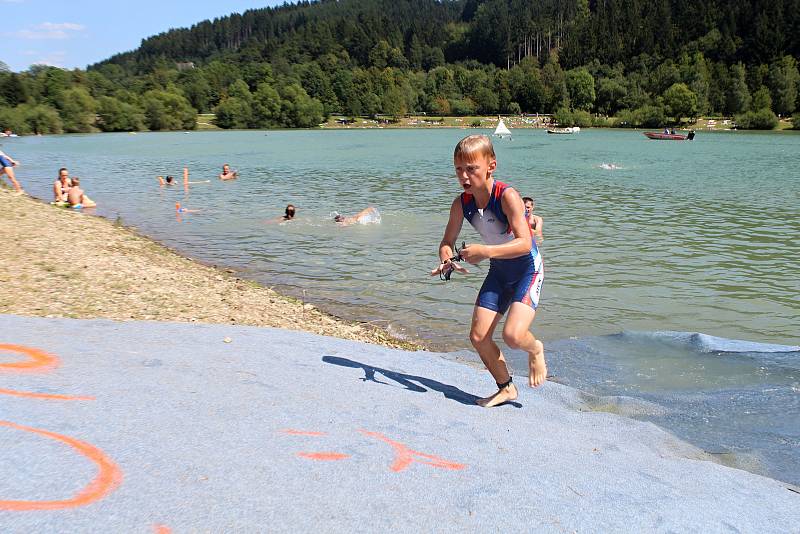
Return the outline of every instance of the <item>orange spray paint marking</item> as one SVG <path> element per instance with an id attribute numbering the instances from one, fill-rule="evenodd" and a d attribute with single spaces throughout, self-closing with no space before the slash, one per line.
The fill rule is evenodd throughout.
<path id="1" fill-rule="evenodd" d="M 59 366 L 60 362 L 56 356 L 34 348 L 11 344 L 0 344 L 0 351 L 7 352 L 18 353 L 27 356 L 29 360 L 20 362 L 0 363 L 0 371 L 17 372 L 17 373 L 30 372 L 36 373 L 49 371 Z"/>
<path id="2" fill-rule="evenodd" d="M 422 463 L 434 467 L 451 470 L 460 470 L 468 467 L 464 464 L 460 464 L 448 461 L 436 456 L 423 453 L 410 449 L 406 445 L 392 440 L 379 433 L 362 430 L 359 430 L 360 433 L 380 440 L 392 446 L 396 453 L 396 458 L 390 469 L 395 472 L 400 472 L 407 468 L 414 462 Z"/>
<path id="3" fill-rule="evenodd" d="M 84 401 L 95 400 L 95 398 L 90 396 L 73 396 L 57 394 L 48 394 L 28 392 L 24 392 L 5 389 L 0 389 L 0 394 L 19 397 L 28 398 L 48 400 L 75 401 Z"/>
<path id="4" fill-rule="evenodd" d="M 323 432 L 310 431 L 306 431 L 291 429 L 283 429 L 279 431 L 286 434 L 294 435 L 313 436 L 322 436 L 327 435 Z"/>
<path id="5" fill-rule="evenodd" d="M 310 452 L 298 452 L 297 456 L 308 459 L 319 461 L 334 461 L 346 459 L 350 457 L 350 455 L 346 454 L 331 452 L 318 452 L 314 453 Z"/>
<path id="6" fill-rule="evenodd" d="M 172 532 L 171 528 L 167 526 L 163 525 L 157 525 L 154 525 L 154 530 L 155 534 L 171 534 Z"/>
<path id="7" fill-rule="evenodd" d="M 41 501 L 0 500 L 0 510 L 13 511 L 51 510 L 74 508 L 90 504 L 103 498 L 115 489 L 122 481 L 123 475 L 121 470 L 99 449 L 85 442 L 72 438 L 47 431 L 24 426 L 6 421 L 0 421 L 0 426 L 3 426 L 36 434 L 67 444 L 79 453 L 89 459 L 97 465 L 99 472 L 95 478 L 82 490 L 73 497 L 65 500 Z"/>

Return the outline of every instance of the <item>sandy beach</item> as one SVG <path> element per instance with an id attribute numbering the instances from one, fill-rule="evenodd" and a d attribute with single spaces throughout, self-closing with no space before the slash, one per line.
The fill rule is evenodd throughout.
<path id="1" fill-rule="evenodd" d="M 31 197 L 13 195 L 10 189 L 3 187 L 0 191 L 0 200 L 4 207 L 0 232 L 0 313 L 42 317 L 93 318 L 211 323 L 287 328 L 410 350 L 421 349 L 418 345 L 395 338 L 385 331 L 372 325 L 347 321 L 322 312 L 312 305 L 279 294 L 271 289 L 237 277 L 234 272 L 203 265 L 186 258 L 130 229 L 92 214 L 55 207 Z"/>

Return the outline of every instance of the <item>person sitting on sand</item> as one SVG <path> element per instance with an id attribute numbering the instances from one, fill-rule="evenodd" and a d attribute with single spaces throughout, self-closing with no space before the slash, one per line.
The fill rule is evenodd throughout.
<path id="1" fill-rule="evenodd" d="M 80 180 L 77 176 L 71 179 L 72 184 L 67 194 L 67 200 L 70 207 L 74 209 L 89 208 L 96 207 L 96 203 L 89 198 L 80 187 Z"/>
<path id="2" fill-rule="evenodd" d="M 535 203 L 532 197 L 523 197 L 523 200 L 525 208 L 525 216 L 533 233 L 534 238 L 539 244 L 543 239 L 543 218 L 534 214 Z"/>
<path id="3" fill-rule="evenodd" d="M 1 151 L 0 152 L 0 175 L 6 174 L 14 187 L 17 194 L 23 194 L 24 192 L 21 186 L 16 179 L 13 167 L 19 165 L 19 162 L 15 160 L 8 155 Z"/>
<path id="4" fill-rule="evenodd" d="M 169 186 L 174 185 L 174 177 L 170 175 L 167 175 L 166 180 L 161 176 L 156 177 L 159 181 L 160 186 L 164 186 L 167 185 Z"/>
<path id="5" fill-rule="evenodd" d="M 336 223 L 343 226 L 354 224 L 369 224 L 373 223 L 378 224 L 381 222 L 381 217 L 379 211 L 371 206 L 352 216 L 344 216 L 334 212 L 333 218 Z"/>
<path id="6" fill-rule="evenodd" d="M 231 171 L 228 163 L 223 165 L 221 174 L 219 174 L 219 180 L 229 180 L 238 178 L 238 170 Z"/>
<path id="7" fill-rule="evenodd" d="M 72 181 L 69 176 L 69 171 L 65 168 L 61 168 L 58 173 L 58 177 L 53 186 L 54 197 L 55 203 L 67 203 L 68 201 L 67 196 L 69 189 L 72 185 Z"/>

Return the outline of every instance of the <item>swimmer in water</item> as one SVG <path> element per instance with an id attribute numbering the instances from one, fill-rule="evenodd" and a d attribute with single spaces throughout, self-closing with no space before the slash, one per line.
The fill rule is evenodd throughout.
<path id="1" fill-rule="evenodd" d="M 616 170 L 621 168 L 621 166 L 619 166 L 613 163 L 606 163 L 604 162 L 599 165 L 600 168 L 607 170 Z"/>
<path id="2" fill-rule="evenodd" d="M 182 207 L 180 203 L 176 201 L 175 205 L 176 213 L 180 214 L 181 213 L 195 213 L 200 211 L 201 210 L 190 209 Z"/>
<path id="3" fill-rule="evenodd" d="M 296 212 L 296 207 L 291 204 L 289 204 L 285 209 L 285 214 L 282 219 L 284 220 L 282 221 L 289 221 L 293 219 L 294 219 Z"/>
<path id="4" fill-rule="evenodd" d="M 238 171 L 235 170 L 231 171 L 229 164 L 225 163 L 222 168 L 222 172 L 218 176 L 220 180 L 230 180 L 238 178 Z"/>
<path id="5" fill-rule="evenodd" d="M 166 180 L 161 176 L 156 177 L 159 181 L 159 185 L 163 187 L 164 185 L 169 186 L 174 185 L 174 177 L 170 175 L 167 175 Z"/>
<path id="6" fill-rule="evenodd" d="M 525 208 L 525 215 L 526 219 L 529 224 L 537 243 L 540 244 L 543 239 L 543 218 L 534 214 L 535 203 L 532 197 L 523 197 L 523 200 Z"/>
<path id="7" fill-rule="evenodd" d="M 379 224 L 381 221 L 381 217 L 379 211 L 371 206 L 352 216 L 344 216 L 334 212 L 333 220 L 338 224 L 342 226 L 346 226 L 354 224 Z"/>

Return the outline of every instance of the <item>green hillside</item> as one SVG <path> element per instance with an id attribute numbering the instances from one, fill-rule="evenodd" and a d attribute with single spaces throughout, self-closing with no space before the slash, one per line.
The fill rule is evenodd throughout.
<path id="1" fill-rule="evenodd" d="M 562 124 L 659 126 L 705 115 L 734 116 L 741 127 L 770 128 L 778 123 L 775 115 L 790 116 L 800 108 L 798 62 L 800 55 L 800 1 L 574 0 L 322 0 L 247 11 L 146 38 L 138 49 L 112 57 L 85 70 L 65 71 L 51 67 L 34 67 L 23 73 L 0 72 L 0 125 L 20 132 L 157 130 L 195 128 L 197 113 L 214 113 L 218 128 L 314 127 L 333 113 L 351 116 L 398 115 L 422 112 L 439 116 L 538 113 L 556 114 Z"/>

